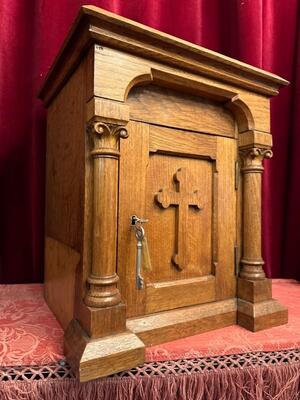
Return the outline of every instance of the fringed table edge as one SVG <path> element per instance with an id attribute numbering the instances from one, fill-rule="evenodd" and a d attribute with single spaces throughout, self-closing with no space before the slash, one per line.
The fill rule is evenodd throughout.
<path id="1" fill-rule="evenodd" d="M 109 377 L 80 384 L 71 371 L 69 365 L 62 361 L 52 365 L 17 367 L 3 367 L 0 371 L 0 399 L 7 400 L 52 400 L 56 399 L 97 400 L 197 400 L 263 400 L 267 399 L 280 400 L 298 400 L 300 396 L 300 349 L 285 350 L 268 352 L 255 352 L 180 360 L 149 362 L 128 371 L 124 371 Z"/>

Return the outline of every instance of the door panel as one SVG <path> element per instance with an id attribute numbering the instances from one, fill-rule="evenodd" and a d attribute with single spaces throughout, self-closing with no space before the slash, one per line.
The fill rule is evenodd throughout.
<path id="1" fill-rule="evenodd" d="M 128 125 L 129 138 L 121 143 L 118 249 L 118 270 L 121 294 L 127 305 L 127 316 L 129 317 L 196 304 L 213 301 L 217 298 L 228 297 L 233 278 L 233 260 L 229 254 L 222 255 L 221 270 L 219 263 L 219 252 L 230 250 L 232 254 L 235 237 L 235 202 L 234 181 L 230 188 L 227 173 L 233 175 L 235 155 L 234 149 L 235 143 L 234 139 L 221 138 L 134 122 Z M 149 219 L 145 227 L 152 268 L 150 272 L 142 271 L 145 282 L 145 289 L 135 289 L 136 238 L 130 226 L 130 216 L 134 214 Z M 226 213 L 230 214 L 230 221 L 224 224 L 228 230 L 225 238 L 219 239 L 219 223 L 226 219 Z M 221 205 L 222 201 L 219 196 L 221 186 L 223 196 L 229 203 L 225 208 Z M 225 158 L 220 150 L 219 139 L 226 144 Z M 222 173 L 217 169 L 221 166 L 224 171 Z M 222 287 L 219 293 L 218 284 Z M 229 278 L 230 283 L 225 282 Z"/>
<path id="2" fill-rule="evenodd" d="M 155 153 L 150 153 L 146 177 L 146 205 L 145 210 L 149 223 L 145 225 L 152 264 L 152 271 L 147 275 L 151 282 L 159 282 L 169 280 L 179 280 L 211 274 L 212 258 L 212 239 L 211 230 L 212 208 L 212 179 L 214 161 L 198 159 Z M 162 189 L 167 198 L 171 199 L 178 194 L 178 205 L 170 204 L 167 208 L 163 208 L 155 197 Z M 193 206 L 186 206 L 184 197 L 192 196 L 196 190 L 200 208 Z M 185 175 L 180 183 L 176 182 L 176 177 L 179 170 Z M 172 259 L 176 253 L 181 260 L 177 266 Z M 182 216 L 180 207 L 185 208 Z"/>

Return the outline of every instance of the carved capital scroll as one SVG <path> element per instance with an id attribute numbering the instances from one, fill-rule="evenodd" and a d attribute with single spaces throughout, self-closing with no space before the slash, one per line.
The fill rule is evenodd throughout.
<path id="1" fill-rule="evenodd" d="M 92 213 L 93 217 L 92 252 L 92 260 L 91 271 L 87 279 L 87 283 L 88 289 L 84 300 L 86 305 L 93 307 L 107 307 L 116 305 L 120 303 L 121 297 L 117 285 L 119 278 L 116 271 L 117 215 L 118 191 L 118 166 L 120 154 L 119 151 L 119 138 L 124 139 L 128 137 L 128 132 L 124 125 L 113 124 L 97 120 L 93 120 L 88 126 L 87 131 L 91 138 L 92 146 L 90 153 L 93 160 L 93 209 Z"/>
<path id="2" fill-rule="evenodd" d="M 271 158 L 273 154 L 270 148 L 253 147 L 239 150 L 242 161 L 242 166 L 241 171 L 243 175 L 243 255 L 241 260 L 242 268 L 239 277 L 250 280 L 254 280 L 265 279 L 265 274 L 263 268 L 264 262 L 261 255 L 261 199 L 262 195 L 261 190 L 261 176 L 264 169 L 262 163 L 265 158 Z"/>
<path id="3" fill-rule="evenodd" d="M 125 126 L 115 125 L 117 124 L 105 123 L 100 121 L 94 120 L 88 126 L 88 131 L 93 141 L 93 148 L 91 154 L 93 158 L 104 156 L 108 157 L 109 156 L 113 157 L 118 158 L 120 154 L 118 150 L 118 141 L 120 138 L 124 139 L 129 137 L 128 132 Z"/>
<path id="4" fill-rule="evenodd" d="M 240 152 L 243 164 L 241 170 L 243 174 L 249 173 L 253 173 L 257 172 L 260 173 L 263 171 L 263 167 L 262 162 L 265 158 L 270 158 L 274 155 L 271 149 L 262 148 L 256 147 L 251 147 L 253 148 L 241 149 Z"/>

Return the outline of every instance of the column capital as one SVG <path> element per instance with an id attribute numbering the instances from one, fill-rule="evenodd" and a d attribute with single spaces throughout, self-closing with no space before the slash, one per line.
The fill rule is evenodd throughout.
<path id="1" fill-rule="evenodd" d="M 87 127 L 87 131 L 90 136 L 92 140 L 92 149 L 90 154 L 94 158 L 102 157 L 106 157 L 119 158 L 120 154 L 118 149 L 118 145 L 119 139 L 126 139 L 129 135 L 125 125 L 121 125 L 117 123 L 106 122 L 98 119 L 93 119 L 88 123 Z"/>
<path id="2" fill-rule="evenodd" d="M 262 163 L 263 159 L 267 158 L 271 158 L 273 155 L 272 149 L 268 148 L 256 147 L 252 147 L 250 148 L 240 149 L 240 154 L 242 161 L 242 166 L 241 171 L 243 174 L 248 173 L 256 173 L 254 172 L 260 173 L 263 171 L 263 167 Z"/>

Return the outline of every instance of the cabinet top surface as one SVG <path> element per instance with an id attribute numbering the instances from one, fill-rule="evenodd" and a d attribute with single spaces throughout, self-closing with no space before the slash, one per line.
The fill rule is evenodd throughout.
<path id="1" fill-rule="evenodd" d="M 221 54 L 186 41 L 141 24 L 94 6 L 82 6 L 74 23 L 46 78 L 39 95 L 40 99 L 45 99 L 49 87 L 70 73 L 78 63 L 84 51 L 93 44 L 98 44 L 122 50 L 149 59 L 180 68 L 184 70 L 211 77 L 218 80 L 246 88 L 250 90 L 270 96 L 276 95 L 280 87 L 289 84 L 286 80 L 278 76 Z"/>

